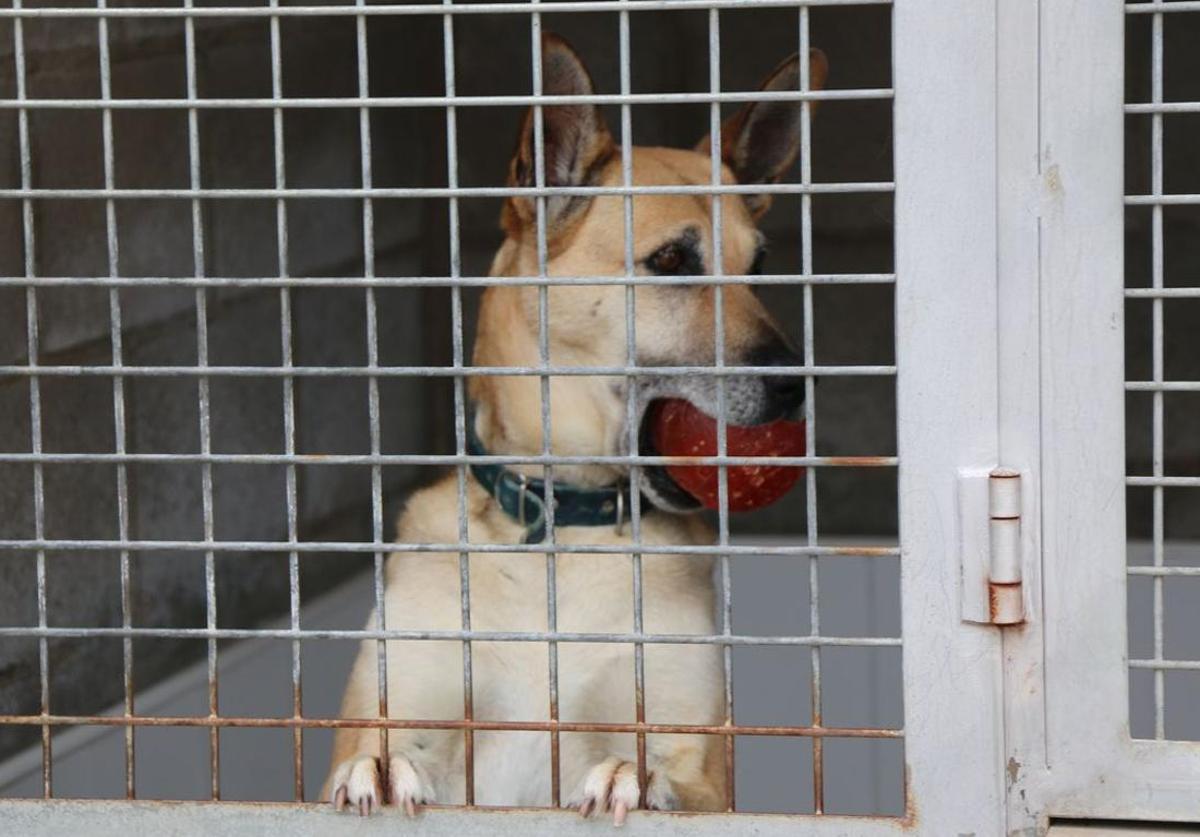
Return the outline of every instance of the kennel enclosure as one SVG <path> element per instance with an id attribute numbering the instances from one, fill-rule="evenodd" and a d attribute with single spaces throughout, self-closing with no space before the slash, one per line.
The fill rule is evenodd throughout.
<path id="1" fill-rule="evenodd" d="M 728 814 L 635 814 L 626 827 L 651 833 L 809 832 L 814 834 L 1041 833 L 1053 819 L 1194 822 L 1200 793 L 1200 757 L 1192 720 L 1200 649 L 1189 647 L 1182 610 L 1199 561 L 1169 511 L 1196 491 L 1186 397 L 1200 386 L 1187 302 L 1200 294 L 1185 262 L 1172 262 L 1199 199 L 1185 179 L 1191 157 L 1168 144 L 1174 119 L 1197 113 L 1200 92 L 1171 87 L 1170 31 L 1200 17 L 1197 3 L 909 2 L 869 4 L 836 0 L 599 0 L 524 4 L 71 6 L 15 2 L 0 15 L 13 46 L 0 104 L 13 178 L 0 189 L 14 243 L 0 285 L 23 327 L 0 340 L 14 445 L 6 451 L 4 559 L 12 565 L 13 622 L 0 628 L 35 699 L 0 718 L 0 727 L 38 734 L 37 800 L 0 800 L 0 813 L 27 833 L 204 827 L 222 833 L 365 831 L 403 827 L 390 816 L 360 823 L 319 810 L 305 783 L 307 731 L 346 721 L 308 712 L 306 644 L 447 639 L 464 647 L 464 740 L 511 722 L 470 716 L 471 646 L 480 642 L 541 641 L 553 684 L 564 647 L 585 641 L 632 644 L 637 685 L 645 686 L 644 647 L 657 642 L 710 642 L 722 648 L 727 690 L 722 735 L 732 758 L 739 738 L 801 739 L 810 756 L 790 778 L 809 803 L 799 815 L 739 812 L 761 776 L 737 774 Z M 392 544 L 386 510 L 427 465 L 467 471 L 465 374 L 539 375 L 545 405 L 552 375 L 639 376 L 632 324 L 640 276 L 629 244 L 624 276 L 538 275 L 541 364 L 526 368 L 476 370 L 468 357 L 470 293 L 494 280 L 464 230 L 513 193 L 545 199 L 571 190 L 496 186 L 522 109 L 561 104 L 541 91 L 539 31 L 606 14 L 597 96 L 623 149 L 650 107 L 693 107 L 710 133 L 728 111 L 752 100 L 803 101 L 801 158 L 795 178 L 767 188 L 778 204 L 766 224 L 793 232 L 794 268 L 764 276 L 727 275 L 718 262 L 705 284 L 755 283 L 787 295 L 799 319 L 809 429 L 801 529 L 771 543 L 741 541 L 727 511 L 717 515 L 717 544 L 692 550 L 719 559 L 720 635 L 658 638 L 642 630 L 642 600 L 631 601 L 632 632 L 587 638 L 556 629 L 554 559 L 562 544 Z M 141 730 L 190 726 L 204 738 L 212 804 L 54 800 L 56 733 L 72 726 L 115 727 L 121 735 L 120 796 L 135 796 Z M 463 630 L 410 632 L 302 622 L 307 596 L 346 574 L 336 559 L 354 557 L 372 578 L 369 597 L 381 601 L 383 555 L 395 549 L 463 555 Z M 623 366 L 578 369 L 552 361 L 546 339 L 550 288 L 606 282 L 624 287 L 629 354 Z M 469 553 L 546 555 L 547 630 L 504 635 L 470 630 Z M 829 88 L 764 95 L 751 85 L 769 66 L 729 80 L 738 16 L 758 11 L 789 14 L 788 52 L 822 46 L 834 67 Z M 222 734 L 238 727 L 282 730 L 295 802 L 254 808 L 232 800 L 221 780 Z M 273 639 L 286 649 L 290 707 L 279 717 L 230 714 L 218 675 L 226 644 Z M 754 724 L 735 714 L 734 691 L 771 683 L 738 679 L 734 652 L 773 645 L 801 652 L 807 717 Z M 155 639 L 199 644 L 205 701 L 189 715 L 145 715 L 134 667 Z M 802 566 L 802 626 L 740 629 L 736 568 L 755 555 Z M 897 628 L 836 630 L 831 565 L 844 558 L 894 565 Z M 257 26 L 266 88 L 202 91 L 197 46 L 219 19 Z M 183 55 L 181 85 L 134 97 L 114 91 L 110 41 L 117 26 L 140 27 Z M 837 652 L 846 649 L 896 649 L 896 688 L 867 679 L 893 706 L 859 723 L 836 721 Z M 876 167 L 845 158 L 825 176 L 811 151 L 826 119 L 859 101 L 883 106 L 888 127 Z M 436 832 L 551 833 L 604 826 L 552 810 L 493 811 L 470 805 L 425 811 L 422 827 Z M 289 73 L 312 73 L 289 47 L 296 22 L 318 21 L 352 56 L 349 92 L 289 95 Z M 880 769 L 900 792 L 840 811 L 829 772 L 844 741 L 882 741 L 903 751 Z M 119 712 L 54 700 L 73 643 L 116 642 Z M 821 201 L 881 195 L 892 249 L 882 261 L 821 266 L 825 240 L 860 229 Z M 694 15 L 690 82 L 665 73 L 643 82 L 635 40 L 644 15 Z M 92 182 L 63 182 L 37 153 L 39 118 L 78 113 L 97 131 Z M 30 53 L 55 35 L 89 42 L 98 86 L 83 95 L 34 89 Z M 819 25 L 851 35 L 870 10 L 890 31 L 891 66 L 879 84 L 841 68 Z M 861 307 L 895 322 L 861 354 L 824 339 L 839 324 L 821 303 L 828 288 L 885 288 Z M 495 40 L 499 54 L 529 69 L 528 88 L 509 93 L 478 87 L 488 65 L 456 40 L 485 15 L 504 20 L 518 36 Z M 416 30 L 437 70 L 380 93 L 373 25 Z M 174 181 L 139 181 L 135 159 L 118 166 L 124 118 L 146 112 L 142 128 L 172 134 Z M 149 581 L 172 582 L 162 562 L 187 560 L 201 582 L 197 625 L 134 604 Z M 70 583 L 57 564 L 118 579 L 109 625 L 52 614 Z M 112 415 L 88 450 L 56 416 L 70 386 L 95 387 Z M 270 141 L 239 168 L 206 156 L 205 139 L 240 135 L 219 121 L 256 123 Z M 106 526 L 91 526 L 87 499 L 63 506 L 72 476 L 100 468 L 113 496 Z M 509 119 L 485 180 L 468 154 L 486 110 L 507 107 Z M 275 600 L 278 627 L 226 621 L 256 578 Z M 897 533 L 855 526 L 855 496 L 894 499 Z M 552 688 L 545 718 L 512 722 L 546 734 L 548 746 L 595 725 L 559 717 Z M 269 246 L 239 250 L 240 201 L 266 214 Z M 90 271 L 66 260 L 73 222 L 100 230 Z M 1148 179 L 1122 178 L 1129 130 L 1148 133 Z M 344 490 L 370 508 L 365 536 L 327 513 Z M 1019 481 L 1019 506 L 998 514 L 987 505 L 988 474 Z M 416 141 L 389 155 L 387 142 L 420 122 L 443 132 L 436 151 Z M 166 340 L 124 343 L 132 325 L 154 323 L 167 338 L 185 322 L 186 353 Z M 640 699 L 630 722 L 609 728 L 638 739 L 684 728 L 647 722 Z M 883 437 L 835 435 L 844 418 L 882 414 Z M 824 482 L 848 470 L 892 475 L 885 489 Z M 1144 442 L 1125 432 L 1126 416 L 1149 427 L 1148 472 L 1129 464 Z M 1125 506 L 1149 513 L 1148 538 L 1127 544 Z M 546 449 L 507 460 L 554 467 L 578 461 Z M 436 179 L 404 183 L 393 157 L 406 155 Z M 196 433 L 185 442 L 141 429 L 177 419 Z M 1127 34 L 1148 43 L 1147 67 L 1124 64 Z M 998 621 L 987 597 L 1003 588 L 1020 616 Z M 630 560 L 635 589 L 656 548 L 639 544 Z M 1141 329 L 1151 339 L 1148 365 L 1125 342 Z M 628 238 L 638 187 L 620 186 Z M 715 151 L 712 183 L 697 195 L 751 192 L 721 185 Z M 992 541 L 993 517 L 1018 536 L 1001 549 Z M 347 323 L 363 343 L 348 350 L 331 336 Z M 1130 692 L 1151 706 L 1149 729 L 1130 708 Z M 321 263 L 320 241 L 357 250 Z M 721 355 L 714 367 L 671 370 L 726 379 Z M 353 445 L 327 430 L 342 422 L 359 428 Z M 89 317 L 103 358 L 84 352 Z M 350 152 L 321 168 L 323 146 Z M 171 497 L 194 497 L 193 515 L 173 507 Z M 152 251 L 182 260 L 156 272 Z M 647 458 L 613 457 L 610 464 L 653 465 Z M 844 397 L 847 413 L 818 412 Z M 317 202 L 340 209 L 306 217 Z"/>

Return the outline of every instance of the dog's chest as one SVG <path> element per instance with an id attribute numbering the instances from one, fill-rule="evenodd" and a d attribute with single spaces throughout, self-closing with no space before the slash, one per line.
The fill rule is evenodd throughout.
<path id="1" fill-rule="evenodd" d="M 628 632 L 632 627 L 632 580 L 631 559 L 626 555 L 556 555 L 550 570 L 543 555 L 521 555 L 485 554 L 473 558 L 471 573 L 471 611 L 473 623 L 486 630 L 547 630 L 550 626 L 550 589 L 554 590 L 554 608 L 558 631 Z"/>

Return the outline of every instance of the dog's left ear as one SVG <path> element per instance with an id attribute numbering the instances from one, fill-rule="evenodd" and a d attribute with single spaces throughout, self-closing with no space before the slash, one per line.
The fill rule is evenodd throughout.
<path id="1" fill-rule="evenodd" d="M 780 179 L 795 160 L 800 150 L 802 105 L 800 101 L 765 101 L 750 103 L 724 122 L 721 128 L 721 153 L 723 161 L 734 173 L 739 183 L 744 185 L 774 183 Z M 765 80 L 761 86 L 762 91 L 796 91 L 800 89 L 800 56 L 796 54 L 782 62 Z M 816 48 L 809 52 L 810 90 L 822 89 L 828 73 L 828 63 L 824 53 Z M 757 219 L 770 207 L 770 194 L 744 194 L 744 198 L 752 216 Z M 710 153 L 710 136 L 696 145 L 696 151 L 706 154 Z"/>
<path id="2" fill-rule="evenodd" d="M 546 105 L 542 106 L 544 184 L 548 187 L 572 187 L 589 185 L 599 170 L 615 153 L 615 145 L 599 107 L 592 103 Z M 555 35 L 547 33 L 542 35 L 542 94 L 555 96 L 594 95 L 594 87 L 590 76 L 581 59 L 566 41 Z M 510 163 L 508 185 L 518 187 L 536 186 L 535 151 L 535 116 L 532 106 L 525 114 L 514 155 Z M 588 196 L 564 195 L 547 197 L 545 218 L 548 238 L 559 233 L 581 214 L 591 200 Z M 516 195 L 506 203 L 502 221 L 509 233 L 515 235 L 522 224 L 531 226 L 536 223 L 536 202 L 531 198 Z"/>

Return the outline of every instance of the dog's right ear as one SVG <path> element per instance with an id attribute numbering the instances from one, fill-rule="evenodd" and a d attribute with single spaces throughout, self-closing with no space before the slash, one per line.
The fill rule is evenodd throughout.
<path id="1" fill-rule="evenodd" d="M 544 185 L 548 187 L 573 187 L 589 185 L 615 152 L 615 145 L 598 106 L 591 103 L 544 105 L 542 109 Z M 567 42 L 556 35 L 545 33 L 542 37 L 542 86 L 544 95 L 565 96 L 594 94 L 593 82 L 581 59 Z M 532 106 L 525 114 L 514 155 L 510 163 L 508 185 L 515 187 L 533 187 L 537 185 L 535 147 L 535 116 Z M 546 197 L 545 224 L 548 239 L 564 230 L 589 205 L 590 197 L 585 195 L 557 195 Z M 506 202 L 501 223 L 510 235 L 516 236 L 522 226 L 536 225 L 536 202 L 531 196 L 513 196 Z"/>

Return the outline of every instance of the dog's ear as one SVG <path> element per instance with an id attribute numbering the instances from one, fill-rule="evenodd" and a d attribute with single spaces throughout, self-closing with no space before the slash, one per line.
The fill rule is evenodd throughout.
<path id="1" fill-rule="evenodd" d="M 750 102 L 721 125 L 721 154 L 723 160 L 735 174 L 739 183 L 744 185 L 774 183 L 782 177 L 795 160 L 800 150 L 802 105 L 800 101 L 776 101 Z M 767 77 L 761 86 L 762 91 L 796 91 L 800 89 L 800 58 L 798 54 L 785 60 Z M 813 48 L 809 53 L 810 90 L 823 89 L 829 65 L 823 52 Z M 753 217 L 758 218 L 770 207 L 770 194 L 744 194 L 745 201 Z M 706 154 L 710 153 L 710 136 L 696 145 L 696 150 Z"/>
<path id="2" fill-rule="evenodd" d="M 589 185 L 615 152 L 615 145 L 598 106 L 591 103 L 544 105 L 542 109 L 544 182 L 546 187 L 572 187 Z M 571 46 L 560 37 L 547 33 L 542 35 L 542 94 L 555 96 L 594 95 L 594 87 L 586 67 Z M 532 106 L 525 114 L 514 155 L 510 163 L 508 185 L 516 187 L 532 187 L 537 185 L 535 162 L 535 115 Z M 547 197 L 545 219 L 548 238 L 560 232 L 587 207 L 589 196 L 562 195 Z M 513 196 L 506 203 L 502 220 L 505 229 L 515 236 L 521 226 L 536 224 L 536 202 L 531 197 Z"/>

